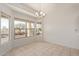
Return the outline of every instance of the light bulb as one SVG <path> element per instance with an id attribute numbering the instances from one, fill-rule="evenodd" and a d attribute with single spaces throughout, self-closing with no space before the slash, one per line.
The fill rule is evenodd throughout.
<path id="1" fill-rule="evenodd" d="M 39 16 L 37 11 L 35 14 L 37 16 Z"/>

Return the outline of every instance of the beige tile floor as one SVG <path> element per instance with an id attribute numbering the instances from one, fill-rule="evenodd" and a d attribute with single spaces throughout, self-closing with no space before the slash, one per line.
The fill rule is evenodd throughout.
<path id="1" fill-rule="evenodd" d="M 25 46 L 15 48 L 5 54 L 6 56 L 8 55 L 12 56 L 10 55 L 15 56 L 79 56 L 79 50 L 66 47 L 54 44 L 51 44 L 47 42 L 36 42 L 32 43 L 28 45 L 23 45 Z"/>

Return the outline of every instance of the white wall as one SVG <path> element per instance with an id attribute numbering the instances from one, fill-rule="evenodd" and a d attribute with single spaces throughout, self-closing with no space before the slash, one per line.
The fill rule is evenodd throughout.
<path id="1" fill-rule="evenodd" d="M 75 48 L 79 49 L 79 30 L 78 32 L 79 28 L 78 30 L 79 27 L 78 28 L 77 23 L 79 25 L 78 23 L 79 17 L 78 10 L 77 10 L 73 8 L 78 7 L 76 6 L 74 7 L 75 4 L 48 4 L 48 6 L 44 8 L 45 7 L 42 7 L 42 11 L 44 9 L 46 9 L 47 13 L 46 17 L 44 19 L 44 40 L 45 40 L 52 43 L 58 44 L 69 47 L 74 48 Z"/>

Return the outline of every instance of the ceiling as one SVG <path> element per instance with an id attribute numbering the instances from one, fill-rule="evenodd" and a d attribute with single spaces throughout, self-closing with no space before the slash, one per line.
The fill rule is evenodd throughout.
<path id="1" fill-rule="evenodd" d="M 50 12 L 53 12 L 51 11 L 56 10 L 57 11 L 58 10 L 62 11 L 66 10 L 64 11 L 68 10 L 72 10 L 68 12 L 72 12 L 71 11 L 79 13 L 79 4 L 77 3 L 17 3 L 19 4 L 15 3 L 13 4 L 9 4 L 9 6 L 13 8 L 14 9 L 15 9 L 20 12 L 21 12 L 35 16 L 35 13 L 41 11 L 47 14 Z"/>
<path id="2" fill-rule="evenodd" d="M 56 8 L 56 7 L 60 8 L 58 7 L 63 7 L 65 9 L 71 9 L 75 11 L 75 12 L 79 12 L 79 3 L 28 3 L 28 5 L 32 7 L 34 9 L 40 11 L 40 10 L 46 13 Z"/>

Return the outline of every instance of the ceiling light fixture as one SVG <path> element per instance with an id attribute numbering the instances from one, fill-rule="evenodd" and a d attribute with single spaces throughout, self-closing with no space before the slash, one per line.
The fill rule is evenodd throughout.
<path id="1" fill-rule="evenodd" d="M 44 12 L 40 11 L 35 13 L 36 17 L 44 17 L 46 14 Z"/>

